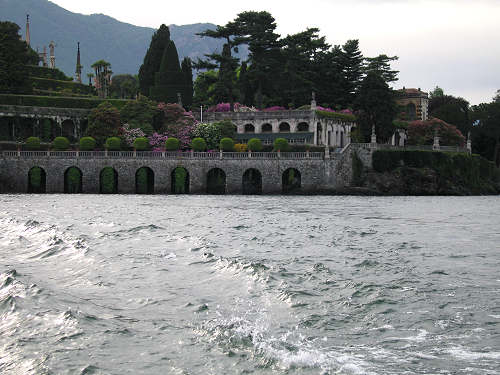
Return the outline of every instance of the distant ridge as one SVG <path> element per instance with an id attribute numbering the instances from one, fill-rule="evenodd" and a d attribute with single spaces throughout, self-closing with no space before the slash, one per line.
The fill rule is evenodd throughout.
<path id="1" fill-rule="evenodd" d="M 0 0 L 0 21 L 9 21 L 17 23 L 21 28 L 21 32 L 24 39 L 26 19 L 26 14 L 30 14 L 30 25 L 31 45 L 35 50 L 37 46 L 41 50 L 53 40 L 55 44 L 56 66 L 70 76 L 74 77 L 75 71 L 77 41 L 81 44 L 82 74 L 82 80 L 87 83 L 87 73 L 92 72 L 91 64 L 98 60 L 103 59 L 111 63 L 114 74 L 137 74 L 155 29 L 146 27 L 141 27 L 121 22 L 111 17 L 101 14 L 84 15 L 71 12 L 47 0 Z M 210 28 L 215 28 L 215 24 L 205 23 L 196 23 L 191 25 L 170 25 L 171 37 L 175 41 L 181 60 L 185 55 L 195 59 L 216 50 L 221 50 L 222 42 L 208 38 L 200 38 L 194 34 Z"/>

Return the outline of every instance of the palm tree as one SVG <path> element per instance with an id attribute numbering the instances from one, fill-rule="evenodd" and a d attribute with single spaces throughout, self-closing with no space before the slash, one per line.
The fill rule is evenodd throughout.
<path id="1" fill-rule="evenodd" d="M 98 92 L 99 97 L 103 98 L 107 98 L 109 93 L 109 88 L 111 80 L 111 76 L 112 72 L 110 63 L 103 60 L 99 60 L 90 66 L 94 69 L 96 78 L 95 83 L 96 88 Z"/>

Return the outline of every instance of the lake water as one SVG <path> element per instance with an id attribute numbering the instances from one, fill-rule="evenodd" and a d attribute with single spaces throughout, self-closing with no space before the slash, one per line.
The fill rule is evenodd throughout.
<path id="1" fill-rule="evenodd" d="M 0 195 L 0 374 L 500 374 L 500 197 L 283 197 L 197 196 Z"/>

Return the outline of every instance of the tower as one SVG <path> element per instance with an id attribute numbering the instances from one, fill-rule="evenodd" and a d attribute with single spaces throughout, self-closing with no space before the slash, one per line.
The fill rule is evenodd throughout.
<path id="1" fill-rule="evenodd" d="M 50 68 L 53 69 L 55 68 L 55 44 L 52 40 L 49 45 L 50 53 Z"/>
<path id="2" fill-rule="evenodd" d="M 77 56 L 76 69 L 75 74 L 76 72 L 76 80 L 78 83 L 82 83 L 81 78 L 81 73 L 82 69 L 80 57 L 80 42 L 77 42 Z"/>
<path id="3" fill-rule="evenodd" d="M 25 40 L 26 38 L 26 42 L 30 47 L 30 36 L 29 19 L 29 15 L 26 15 L 27 20 L 26 23 L 26 35 Z"/>

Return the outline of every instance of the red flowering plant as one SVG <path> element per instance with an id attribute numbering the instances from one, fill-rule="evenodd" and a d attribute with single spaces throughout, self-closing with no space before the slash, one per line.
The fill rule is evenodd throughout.
<path id="1" fill-rule="evenodd" d="M 465 142 L 465 138 L 461 132 L 454 126 L 445 122 L 445 121 L 435 118 L 431 118 L 431 119 L 424 121 L 419 120 L 409 123 L 408 128 L 408 144 L 413 145 L 432 145 L 435 133 L 439 136 L 441 145 L 452 146 L 464 146 Z"/>

